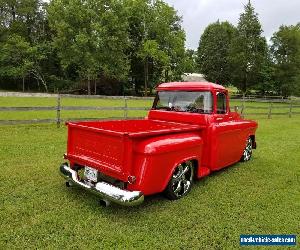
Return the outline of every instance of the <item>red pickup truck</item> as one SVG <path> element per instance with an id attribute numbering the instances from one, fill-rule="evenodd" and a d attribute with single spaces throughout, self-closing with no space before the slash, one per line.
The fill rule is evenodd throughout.
<path id="1" fill-rule="evenodd" d="M 66 186 L 77 185 L 100 196 L 105 205 L 112 202 L 124 205 L 138 205 L 144 200 L 144 196 L 162 192 L 171 200 L 179 199 L 187 194 L 191 189 L 194 180 L 208 175 L 213 172 L 238 162 L 251 160 L 252 148 L 256 148 L 255 133 L 257 126 L 257 122 L 242 119 L 238 113 L 230 111 L 228 92 L 223 86 L 211 83 L 188 82 L 161 83 L 157 88 L 157 92 L 153 106 L 146 119 L 134 120 L 71 122 L 67 123 L 68 129 L 68 143 L 65 157 L 70 162 L 60 165 L 60 172 L 67 179 Z"/>

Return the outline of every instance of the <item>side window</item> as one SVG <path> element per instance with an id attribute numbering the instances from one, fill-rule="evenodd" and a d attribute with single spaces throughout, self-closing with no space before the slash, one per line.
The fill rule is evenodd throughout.
<path id="1" fill-rule="evenodd" d="M 225 93 L 221 92 L 220 92 L 218 93 L 217 94 L 217 113 L 220 114 L 225 114 L 226 112 L 226 97 Z"/>

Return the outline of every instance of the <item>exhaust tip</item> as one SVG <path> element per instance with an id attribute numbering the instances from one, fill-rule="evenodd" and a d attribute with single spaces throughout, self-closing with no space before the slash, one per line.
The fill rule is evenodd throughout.
<path id="1" fill-rule="evenodd" d="M 110 206 L 111 202 L 110 204 L 110 201 L 104 199 L 100 199 L 102 200 L 99 200 L 99 205 L 102 207 L 106 207 Z"/>
<path id="2" fill-rule="evenodd" d="M 72 187 L 73 185 L 70 181 L 66 181 L 65 185 L 66 183 L 66 187 Z"/>

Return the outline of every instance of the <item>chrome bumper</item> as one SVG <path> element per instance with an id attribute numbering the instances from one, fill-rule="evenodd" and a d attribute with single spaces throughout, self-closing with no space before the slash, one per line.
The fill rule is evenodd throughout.
<path id="1" fill-rule="evenodd" d="M 80 181 L 78 177 L 77 172 L 69 167 L 66 162 L 60 166 L 60 172 L 63 177 L 68 181 L 75 185 L 83 188 L 99 196 L 103 199 L 122 205 L 129 206 L 138 205 L 144 201 L 144 195 L 139 191 L 131 191 L 123 190 L 108 183 L 104 182 L 98 182 L 93 186 L 88 185 Z"/>

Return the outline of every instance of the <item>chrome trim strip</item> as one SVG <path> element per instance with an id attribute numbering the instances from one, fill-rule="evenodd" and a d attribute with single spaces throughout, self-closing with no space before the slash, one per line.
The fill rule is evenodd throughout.
<path id="1" fill-rule="evenodd" d="M 144 200 L 144 196 L 142 192 L 138 191 L 131 191 L 123 190 L 117 187 L 105 182 L 99 182 L 94 186 L 90 186 L 80 181 L 78 177 L 77 172 L 69 167 L 67 163 L 65 163 L 60 166 L 60 173 L 66 180 L 71 182 L 76 185 L 85 189 L 99 196 L 103 199 L 106 199 L 112 202 L 122 205 L 128 206 L 132 206 L 141 204 Z"/>

